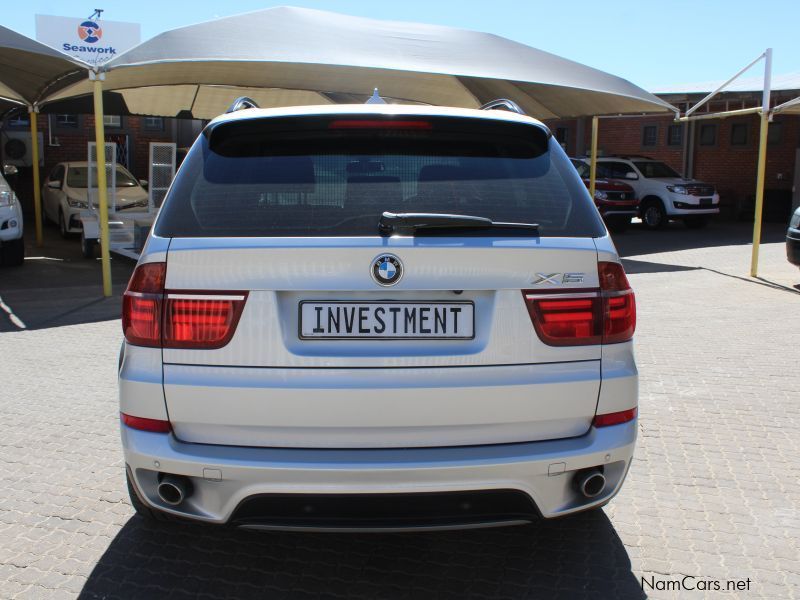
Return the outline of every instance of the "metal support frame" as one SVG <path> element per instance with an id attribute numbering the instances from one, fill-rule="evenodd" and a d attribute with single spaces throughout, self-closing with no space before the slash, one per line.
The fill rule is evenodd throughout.
<path id="1" fill-rule="evenodd" d="M 750 273 L 751 277 L 757 277 L 760 241 L 761 236 L 766 160 L 770 104 L 772 55 L 771 47 L 765 53 L 764 88 L 762 99 L 762 110 L 760 122 L 760 135 L 757 174 L 753 240 Z"/>
<path id="2" fill-rule="evenodd" d="M 97 183 L 99 211 L 103 293 L 105 297 L 110 297 L 112 293 L 110 262 L 108 211 L 108 194 L 106 172 L 104 121 L 102 87 L 103 74 L 90 71 L 90 78 L 93 82 L 93 90 L 96 148 Z"/>
<path id="3" fill-rule="evenodd" d="M 37 106 L 29 106 L 29 117 L 31 133 L 31 145 L 32 157 L 33 179 L 34 211 L 36 243 L 37 247 L 43 247 L 42 212 L 39 154 L 38 131 L 38 113 L 39 111 Z"/>
<path id="4" fill-rule="evenodd" d="M 687 111 L 685 116 L 688 117 L 712 98 L 753 66 L 763 58 L 768 57 L 767 59 L 771 64 L 771 49 L 768 49 L 720 86 Z"/>
<path id="5" fill-rule="evenodd" d="M 767 48 L 764 52 L 720 86 L 687 111 L 683 117 L 677 117 L 675 121 L 690 122 L 704 119 L 723 118 L 748 114 L 760 114 L 760 127 L 754 219 L 750 272 L 750 277 L 757 277 L 762 224 L 768 132 L 768 128 L 772 115 L 770 108 L 772 57 L 772 48 Z M 747 109 L 728 110 L 721 112 L 692 116 L 697 110 L 762 59 L 764 59 L 764 82 L 761 106 Z M 800 103 L 800 97 L 790 104 Z"/>

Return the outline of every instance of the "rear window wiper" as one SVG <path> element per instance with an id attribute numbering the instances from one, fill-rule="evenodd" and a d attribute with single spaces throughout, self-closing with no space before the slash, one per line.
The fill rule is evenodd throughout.
<path id="1" fill-rule="evenodd" d="M 394 234 L 407 235 L 412 234 L 418 230 L 498 229 L 518 229 L 530 231 L 538 231 L 540 225 L 532 223 L 495 222 L 488 218 L 476 216 L 438 213 L 401 213 L 383 212 L 379 222 L 379 230 L 382 235 L 390 235 Z"/>

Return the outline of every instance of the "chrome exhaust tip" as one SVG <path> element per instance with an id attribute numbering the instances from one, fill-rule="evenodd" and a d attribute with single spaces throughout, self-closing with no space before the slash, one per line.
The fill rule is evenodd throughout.
<path id="1" fill-rule="evenodd" d="M 605 489 L 606 483 L 606 479 L 602 471 L 597 468 L 591 468 L 580 471 L 576 473 L 574 481 L 576 489 L 580 493 L 586 498 L 594 498 L 600 495 Z"/>
<path id="2" fill-rule="evenodd" d="M 175 475 L 165 474 L 160 479 L 157 489 L 158 497 L 165 503 L 172 506 L 179 506 L 191 493 L 191 483 L 186 477 Z"/>

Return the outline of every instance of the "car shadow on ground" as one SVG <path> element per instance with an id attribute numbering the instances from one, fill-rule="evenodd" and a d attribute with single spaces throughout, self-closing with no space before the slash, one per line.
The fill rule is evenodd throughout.
<path id="1" fill-rule="evenodd" d="M 375 599 L 466 598 L 645 598 L 640 582 L 631 571 L 631 561 L 611 522 L 601 509 L 564 519 L 541 521 L 525 526 L 445 532 L 370 534 L 259 532 L 190 524 L 152 524 L 137 516 L 131 518 L 107 548 L 87 580 L 80 599 L 157 597 L 188 598 L 204 594 L 216 598 L 352 598 Z"/>
<path id="2" fill-rule="evenodd" d="M 676 222 L 669 223 L 663 230 L 654 231 L 648 230 L 641 224 L 634 224 L 622 234 L 611 234 L 620 256 L 625 257 L 710 247 L 745 245 L 751 244 L 753 237 L 753 222 L 712 221 L 705 229 L 688 229 L 682 223 Z M 761 242 L 766 243 L 784 242 L 788 224 L 772 223 L 764 223 L 762 227 Z"/>
<path id="3" fill-rule="evenodd" d="M 14 331 L 22 329 L 37 329 L 117 319 L 121 312 L 121 295 L 134 268 L 135 261 L 115 254 L 111 254 L 111 266 L 113 293 L 109 299 L 103 296 L 101 268 L 99 259 L 87 259 L 82 256 L 79 239 L 74 236 L 63 240 L 55 228 L 46 226 L 43 231 L 43 245 L 39 248 L 35 242 L 35 233 L 29 226 L 25 231 L 26 247 L 26 259 L 21 267 L 0 267 L 0 297 L 3 303 L 3 309 L 0 313 L 0 331 Z"/>

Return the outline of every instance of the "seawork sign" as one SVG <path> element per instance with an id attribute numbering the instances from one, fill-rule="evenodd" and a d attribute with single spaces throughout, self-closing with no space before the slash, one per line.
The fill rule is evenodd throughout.
<path id="1" fill-rule="evenodd" d="M 121 53 L 140 43 L 140 24 L 97 19 L 75 18 L 44 15 L 36 15 L 36 39 L 41 42 L 58 50 L 92 65 L 101 65 Z"/>

